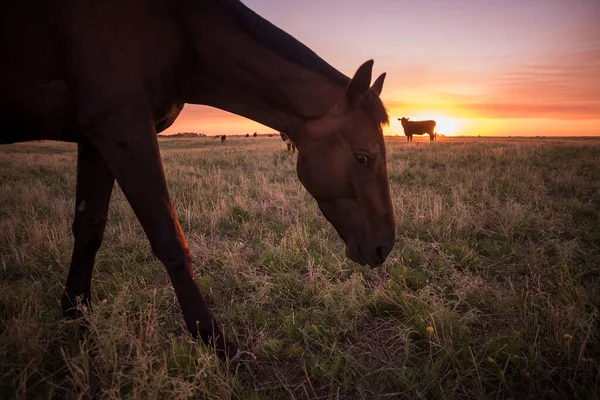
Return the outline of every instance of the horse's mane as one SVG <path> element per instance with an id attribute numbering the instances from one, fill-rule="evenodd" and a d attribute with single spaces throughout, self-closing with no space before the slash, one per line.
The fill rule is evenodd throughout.
<path id="1" fill-rule="evenodd" d="M 283 58 L 297 65 L 325 75 L 337 83 L 345 86 L 349 83 L 350 79 L 325 61 L 314 52 L 295 38 L 260 16 L 246 6 L 240 0 L 212 0 L 227 10 L 227 11 L 245 32 L 260 44 L 274 52 Z M 389 121 L 388 112 L 378 96 L 369 90 L 360 103 L 367 108 L 377 124 L 388 125 Z"/>
<path id="2" fill-rule="evenodd" d="M 238 0 L 212 0 L 227 10 L 227 11 L 245 32 L 260 44 L 274 52 L 285 59 L 295 64 L 322 74 L 332 79 L 336 82 L 345 85 L 349 83 L 349 78 L 330 65 L 310 49 L 295 38 L 260 16 L 246 6 Z"/>

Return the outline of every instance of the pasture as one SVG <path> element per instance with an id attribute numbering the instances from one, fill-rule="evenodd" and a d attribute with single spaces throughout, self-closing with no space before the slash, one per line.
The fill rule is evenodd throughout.
<path id="1" fill-rule="evenodd" d="M 236 377 L 230 377 L 211 351 L 189 337 L 164 267 L 152 254 L 146 238 L 120 190 L 114 190 L 104 243 L 97 257 L 92 289 L 94 310 L 78 320 L 62 319 L 60 301 L 72 250 L 70 227 L 74 206 L 76 146 L 52 142 L 0 146 L 0 398 L 204 398 L 211 399 L 364 398 L 595 398 L 600 391 L 600 162 L 600 139 L 504 138 L 441 138 L 433 145 L 418 137 L 408 146 L 405 137 L 388 139 L 388 165 L 397 225 L 397 242 L 385 266 L 374 270 L 354 264 L 343 256 L 343 244 L 295 176 L 295 158 L 278 138 L 227 138 L 226 144 L 212 139 L 160 140 L 170 192 L 192 252 L 197 280 L 227 334 L 248 353 Z"/>

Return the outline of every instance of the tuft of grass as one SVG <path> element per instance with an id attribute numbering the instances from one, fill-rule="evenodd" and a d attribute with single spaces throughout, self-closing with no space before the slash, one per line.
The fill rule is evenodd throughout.
<path id="1" fill-rule="evenodd" d="M 193 256 L 197 281 L 227 334 L 248 354 L 238 374 L 232 378 L 210 350 L 187 335 L 172 287 L 162 266 L 152 255 L 143 232 L 118 187 L 113 195 L 104 243 L 97 258 L 93 282 L 93 312 L 83 310 L 83 317 L 75 321 L 62 320 L 59 303 L 73 245 L 70 230 L 74 199 L 76 150 L 74 145 L 45 142 L 0 146 L 0 398 L 206 398 L 210 399 L 347 398 L 596 398 L 600 390 L 600 327 L 598 309 L 600 302 L 600 141 L 596 139 L 489 139 L 443 138 L 433 144 L 387 138 L 388 164 L 398 232 L 396 245 L 385 266 L 374 270 L 354 264 L 343 257 L 343 245 L 295 176 L 295 156 L 286 152 L 279 139 L 229 138 L 225 146 L 210 139 L 160 141 L 170 191 Z"/>

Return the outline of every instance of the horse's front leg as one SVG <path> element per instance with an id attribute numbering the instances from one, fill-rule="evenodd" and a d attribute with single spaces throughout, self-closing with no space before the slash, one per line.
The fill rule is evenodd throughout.
<path id="1" fill-rule="evenodd" d="M 84 140 L 78 146 L 77 176 L 75 210 L 74 219 L 72 227 L 74 238 L 74 248 L 64 293 L 61 302 L 64 316 L 77 316 L 76 306 L 78 300 L 85 306 L 89 307 L 91 302 L 90 291 L 92 272 L 96 254 L 102 242 L 114 180 L 113 175 L 98 151 L 90 142 Z"/>
<path id="2" fill-rule="evenodd" d="M 150 113 L 146 107 L 127 105 L 103 118 L 101 122 L 95 122 L 85 135 L 93 143 L 109 166 L 141 224 L 149 240 L 154 253 L 165 265 L 179 302 L 188 329 L 195 337 L 200 336 L 205 343 L 215 347 L 221 360 L 235 356 L 238 347 L 229 343 L 225 338 L 207 305 L 194 278 L 189 249 L 169 197 L 153 121 Z"/>

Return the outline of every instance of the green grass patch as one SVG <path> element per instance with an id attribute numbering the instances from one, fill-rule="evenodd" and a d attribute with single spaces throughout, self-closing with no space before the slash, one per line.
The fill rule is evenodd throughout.
<path id="1" fill-rule="evenodd" d="M 229 376 L 210 349 L 187 335 L 174 292 L 163 266 L 156 260 L 140 226 L 118 187 L 114 191 L 104 243 L 97 257 L 92 288 L 93 311 L 74 321 L 62 320 L 59 302 L 73 244 L 70 227 L 74 205 L 76 146 L 59 143 L 29 143 L 0 147 L 0 398 L 204 398 L 211 399 L 366 398 L 596 398 L 600 390 L 600 229 L 600 141 L 593 139 L 441 139 L 437 142 L 406 144 L 404 138 L 387 140 L 388 166 L 397 224 L 397 243 L 385 266 L 374 270 L 348 262 L 343 253 L 345 247 L 296 178 L 295 160 L 278 138 L 229 138 L 225 144 L 213 139 L 160 140 L 171 195 L 192 253 L 198 284 L 225 331 L 247 354 L 236 377 Z"/>

